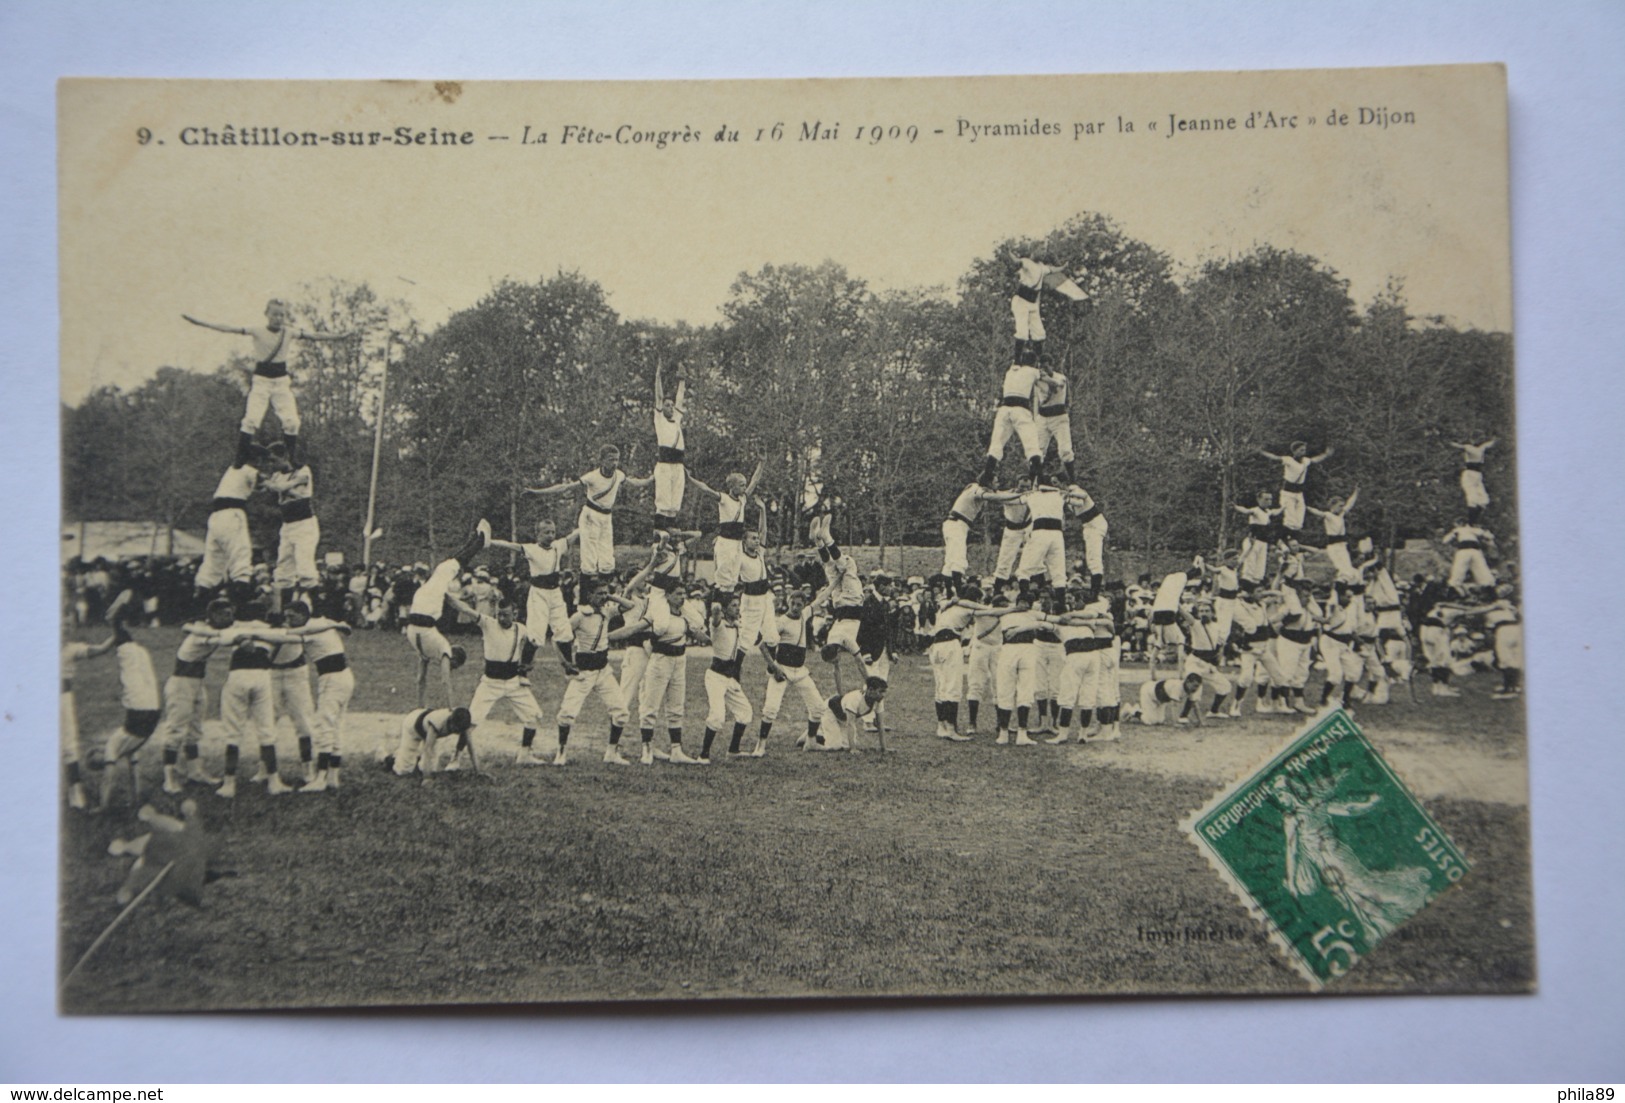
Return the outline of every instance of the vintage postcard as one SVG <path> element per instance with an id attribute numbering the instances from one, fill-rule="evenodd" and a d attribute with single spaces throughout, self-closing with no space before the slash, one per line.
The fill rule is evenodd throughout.
<path id="1" fill-rule="evenodd" d="M 60 1007 L 70 1012 L 741 998 L 1215 993 L 1521 993 L 1535 986 L 1515 465 L 1505 72 L 1491 65 L 1372 70 L 1003 78 L 629 83 L 65 81 L 59 87 L 63 485 Z"/>

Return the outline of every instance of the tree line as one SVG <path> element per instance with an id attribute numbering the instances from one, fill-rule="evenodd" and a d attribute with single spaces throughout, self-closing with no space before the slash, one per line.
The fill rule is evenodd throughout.
<path id="1" fill-rule="evenodd" d="M 1514 538 L 1513 366 L 1509 336 L 1412 317 L 1397 283 L 1359 306 L 1336 271 L 1317 258 L 1267 245 L 1178 273 L 1170 259 L 1097 214 L 1080 214 L 1042 239 L 1010 239 L 971 264 L 955 287 L 877 291 L 837 263 L 767 266 L 739 275 L 715 325 L 662 324 L 620 317 L 602 286 L 578 271 L 504 282 L 430 331 L 364 283 L 324 279 L 291 300 L 302 328 L 366 333 L 360 343 L 301 343 L 291 362 L 326 545 L 355 558 L 362 543 L 374 429 L 383 417 L 375 557 L 396 562 L 444 555 L 478 515 L 521 537 L 544 509 L 567 521 L 571 505 L 527 499 L 521 489 L 579 475 L 604 443 L 619 444 L 628 470 L 643 475 L 654 461 L 653 374 L 688 383 L 688 463 L 708 482 L 762 460 L 771 541 L 794 543 L 799 494 L 810 469 L 842 500 L 835 535 L 850 544 L 934 544 L 952 497 L 976 475 L 1012 342 L 1009 303 L 1017 257 L 1031 254 L 1074 271 L 1089 298 L 1079 304 L 1046 295 L 1044 362 L 1068 374 L 1080 480 L 1107 512 L 1114 549 L 1212 550 L 1238 541 L 1233 505 L 1279 483 L 1278 466 L 1258 454 L 1299 439 L 1337 452 L 1310 480 L 1312 505 L 1361 489 L 1352 527 L 1386 544 L 1445 528 L 1460 511 L 1453 440 L 1500 438 L 1486 469 L 1495 503 L 1486 519 L 1506 543 Z M 209 374 L 164 367 L 138 388 L 104 387 L 63 412 L 65 514 L 75 520 L 145 519 L 201 530 L 214 484 L 231 455 L 250 365 L 239 355 Z M 623 543 L 647 538 L 650 513 L 633 494 L 616 521 Z M 275 512 L 264 502 L 250 514 L 257 536 L 273 540 Z M 691 492 L 687 509 L 696 522 L 714 518 L 711 501 Z M 1012 447 L 1000 485 L 1020 475 Z"/>

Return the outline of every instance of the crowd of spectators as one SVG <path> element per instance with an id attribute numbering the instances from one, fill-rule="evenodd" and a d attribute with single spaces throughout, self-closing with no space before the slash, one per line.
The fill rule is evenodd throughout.
<path id="1" fill-rule="evenodd" d="M 179 624 L 195 616 L 192 579 L 199 562 L 195 557 L 70 560 L 64 568 L 65 622 L 74 627 L 100 623 L 109 603 L 124 589 L 133 589 L 142 604 L 145 622 L 151 626 Z M 362 568 L 342 563 L 322 564 L 320 586 L 307 596 L 315 615 L 342 621 L 360 629 L 400 630 L 414 594 L 431 569 L 426 562 L 393 565 L 381 562 Z M 871 573 L 864 632 L 866 648 L 885 646 L 892 655 L 924 653 L 937 612 L 924 578 Z M 470 570 L 460 579 L 455 594 L 482 613 L 493 613 L 500 598 L 512 600 L 523 619 L 529 583 L 520 567 L 496 562 Z M 1127 659 L 1144 656 L 1154 583 L 1144 576 L 1131 583 L 1109 582 L 1105 591 L 1122 632 Z M 815 557 L 805 553 L 770 569 L 775 593 L 798 586 L 809 598 L 823 587 L 823 574 Z M 1446 584 L 1438 577 L 1419 573 L 1399 586 L 1409 625 L 1414 625 Z M 1492 650 L 1490 635 L 1468 623 L 1455 631 L 1452 648 L 1466 665 Z M 715 596 L 707 582 L 696 576 L 688 582 L 694 616 L 701 621 Z M 448 611 L 443 629 L 456 634 L 476 631 L 471 617 Z M 562 575 L 562 590 L 572 613 L 578 592 L 573 571 Z M 264 563 L 255 566 L 255 581 L 265 598 L 270 597 L 270 568 Z"/>

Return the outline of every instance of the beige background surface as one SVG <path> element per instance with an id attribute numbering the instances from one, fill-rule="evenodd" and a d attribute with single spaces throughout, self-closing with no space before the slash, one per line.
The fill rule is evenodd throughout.
<path id="1" fill-rule="evenodd" d="M 1511 330 L 1504 72 L 1498 65 L 1314 72 L 899 80 L 641 83 L 239 83 L 67 81 L 60 87 L 63 395 L 71 403 L 96 385 L 138 383 L 161 364 L 212 369 L 234 345 L 181 322 L 181 312 L 230 325 L 258 324 L 265 299 L 326 275 L 368 281 L 384 295 L 404 297 L 429 326 L 475 301 L 495 282 L 573 268 L 602 284 L 623 316 L 710 324 L 737 274 L 766 264 L 837 261 L 878 288 L 947 286 L 1004 237 L 1045 234 L 1079 211 L 1099 211 L 1185 267 L 1266 244 L 1307 252 L 1342 273 L 1360 304 L 1398 278 L 1416 316 L 1442 315 L 1459 327 Z M 183 144 L 227 128 L 383 134 L 378 146 L 215 146 Z M 395 129 L 473 134 L 473 145 L 393 145 Z M 624 133 L 695 132 L 699 141 L 666 145 L 615 141 Z M 1060 133 L 997 137 L 965 128 L 1037 122 Z M 1414 112 L 1414 124 L 1360 125 L 1360 108 Z M 1234 130 L 1169 132 L 1171 115 L 1190 122 L 1232 118 Z M 569 124 L 610 135 L 602 144 L 565 140 Z M 892 127 L 917 129 L 916 140 L 888 137 Z M 737 143 L 713 140 L 723 126 L 739 134 Z"/>

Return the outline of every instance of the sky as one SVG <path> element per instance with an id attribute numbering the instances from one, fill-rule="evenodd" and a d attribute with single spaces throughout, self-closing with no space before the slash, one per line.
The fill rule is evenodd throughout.
<path id="1" fill-rule="evenodd" d="M 1080 212 L 1106 213 L 1129 235 L 1167 253 L 1181 270 L 1265 244 L 1302 250 L 1338 270 L 1362 304 L 1398 278 L 1417 316 L 1442 315 L 1458 326 L 1510 330 L 1504 72 L 1494 65 L 1420 70 L 947 80 L 529 84 L 84 82 L 64 85 L 60 102 L 63 398 L 72 404 L 96 386 L 135 386 L 163 364 L 210 370 L 247 343 L 185 324 L 181 313 L 232 326 L 259 324 L 267 297 L 297 297 L 305 284 L 331 278 L 366 282 L 431 328 L 505 278 L 529 280 L 567 269 L 598 281 L 625 318 L 714 323 L 737 275 L 769 264 L 838 262 L 876 289 L 953 286 L 972 261 L 1009 237 L 1045 234 Z M 364 135 L 362 147 L 265 145 L 269 129 Z M 228 129 L 259 132 L 260 146 L 207 144 Z M 665 145 L 631 139 L 662 132 L 697 136 Z M 1381 126 L 1380 108 L 1415 120 Z M 425 142 L 397 145 L 397 127 Z"/>

